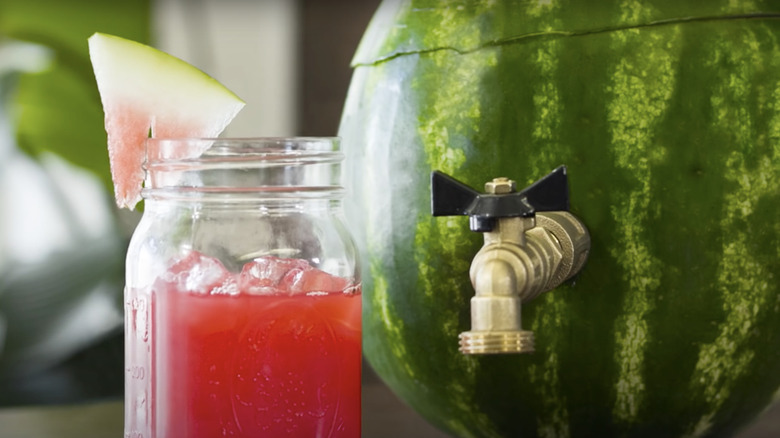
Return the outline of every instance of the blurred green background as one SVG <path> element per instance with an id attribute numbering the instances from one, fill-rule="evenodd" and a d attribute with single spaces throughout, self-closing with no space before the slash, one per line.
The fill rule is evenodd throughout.
<path id="1" fill-rule="evenodd" d="M 378 1 L 338 0 L 327 2 L 312 0 L 0 0 L 0 408 L 70 403 L 120 397 L 123 388 L 122 299 L 125 248 L 141 213 L 116 209 L 113 201 L 102 109 L 89 57 L 87 39 L 96 30 L 154 45 L 203 69 L 249 102 L 225 133 L 232 136 L 335 135 L 351 71 L 348 63 Z"/>
<path id="2" fill-rule="evenodd" d="M 112 205 L 103 114 L 87 50 L 86 38 L 97 30 L 145 42 L 150 40 L 150 4 L 148 0 L 109 2 L 86 0 L 0 0 L 0 406 L 61 403 L 114 396 L 122 391 L 122 346 L 121 342 L 122 320 L 123 254 L 128 234 L 121 231 L 117 210 Z"/>

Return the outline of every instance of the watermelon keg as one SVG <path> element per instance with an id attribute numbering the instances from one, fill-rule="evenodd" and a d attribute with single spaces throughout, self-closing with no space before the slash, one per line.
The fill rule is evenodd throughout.
<path id="1" fill-rule="evenodd" d="M 374 369 L 396 394 L 437 427 L 459 437 L 638 437 L 727 436 L 736 432 L 772 401 L 780 386 L 780 112 L 780 7 L 768 1 L 479 1 L 457 3 L 419 0 L 381 4 L 353 60 L 354 73 L 340 128 L 349 167 L 347 173 L 357 240 L 364 246 L 364 352 Z M 502 175 L 525 187 L 564 163 L 568 169 L 571 212 L 590 230 L 591 246 L 587 263 L 575 279 L 522 305 L 523 328 L 535 332 L 536 352 L 528 355 L 463 355 L 458 349 L 458 335 L 471 327 L 469 266 L 483 243 L 464 217 L 434 217 L 431 213 L 430 172 L 441 171 L 474 188 Z"/>

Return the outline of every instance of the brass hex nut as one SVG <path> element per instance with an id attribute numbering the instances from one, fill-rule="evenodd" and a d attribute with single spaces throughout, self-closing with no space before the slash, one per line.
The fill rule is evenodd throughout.
<path id="1" fill-rule="evenodd" d="M 516 182 L 505 177 L 498 177 L 500 178 L 495 178 L 491 181 L 485 183 L 485 192 L 492 194 L 503 194 L 515 192 L 516 188 Z"/>

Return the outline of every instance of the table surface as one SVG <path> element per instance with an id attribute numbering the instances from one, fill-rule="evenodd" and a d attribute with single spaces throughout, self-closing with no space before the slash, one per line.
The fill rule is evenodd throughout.
<path id="1" fill-rule="evenodd" d="M 0 409 L 0 438 L 122 438 L 122 401 L 106 402 L 67 406 L 12 408 Z M 363 438 L 445 438 L 449 437 L 425 422 L 422 418 L 396 398 L 390 390 L 374 377 L 369 376 L 363 383 Z M 753 423 L 734 438 L 780 438 L 780 402 L 774 405 Z"/>

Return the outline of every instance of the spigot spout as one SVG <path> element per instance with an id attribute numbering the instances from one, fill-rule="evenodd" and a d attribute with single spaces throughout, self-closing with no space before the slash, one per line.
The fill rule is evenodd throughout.
<path id="1" fill-rule="evenodd" d="M 533 218 L 513 218 L 513 220 L 500 221 L 496 231 L 485 234 L 485 245 L 472 262 L 470 276 L 476 294 L 471 300 L 471 330 L 460 334 L 459 339 L 461 352 L 465 354 L 522 353 L 534 352 L 534 337 L 532 332 L 522 329 L 521 313 L 522 297 L 520 292 L 527 291 L 529 276 L 521 254 L 517 254 L 517 249 L 526 243 L 524 230 L 533 228 Z M 501 237 L 501 229 L 510 240 L 505 242 Z M 512 232 L 506 232 L 513 228 Z"/>
<path id="2" fill-rule="evenodd" d="M 530 353 L 534 350 L 534 332 L 522 329 L 521 308 L 522 304 L 556 287 L 579 271 L 587 257 L 590 241 L 587 231 L 575 217 L 567 212 L 538 213 L 535 218 L 501 218 L 494 230 L 485 234 L 485 244 L 472 261 L 469 275 L 476 294 L 471 300 L 471 330 L 460 334 L 460 351 L 466 354 Z"/>
<path id="3" fill-rule="evenodd" d="M 485 184 L 486 194 L 481 194 L 446 175 L 434 173 L 432 177 L 432 210 L 434 215 L 464 214 L 470 216 L 470 229 L 484 233 L 484 244 L 472 261 L 469 275 L 476 294 L 471 300 L 471 329 L 459 335 L 460 351 L 465 354 L 529 353 L 534 351 L 534 332 L 522 328 L 521 310 L 522 304 L 545 292 L 553 289 L 576 274 L 584 266 L 590 247 L 590 238 L 586 228 L 577 218 L 567 211 L 569 202 L 565 167 L 560 167 L 551 174 L 520 192 L 515 192 L 515 183 L 507 178 L 497 178 Z"/>

